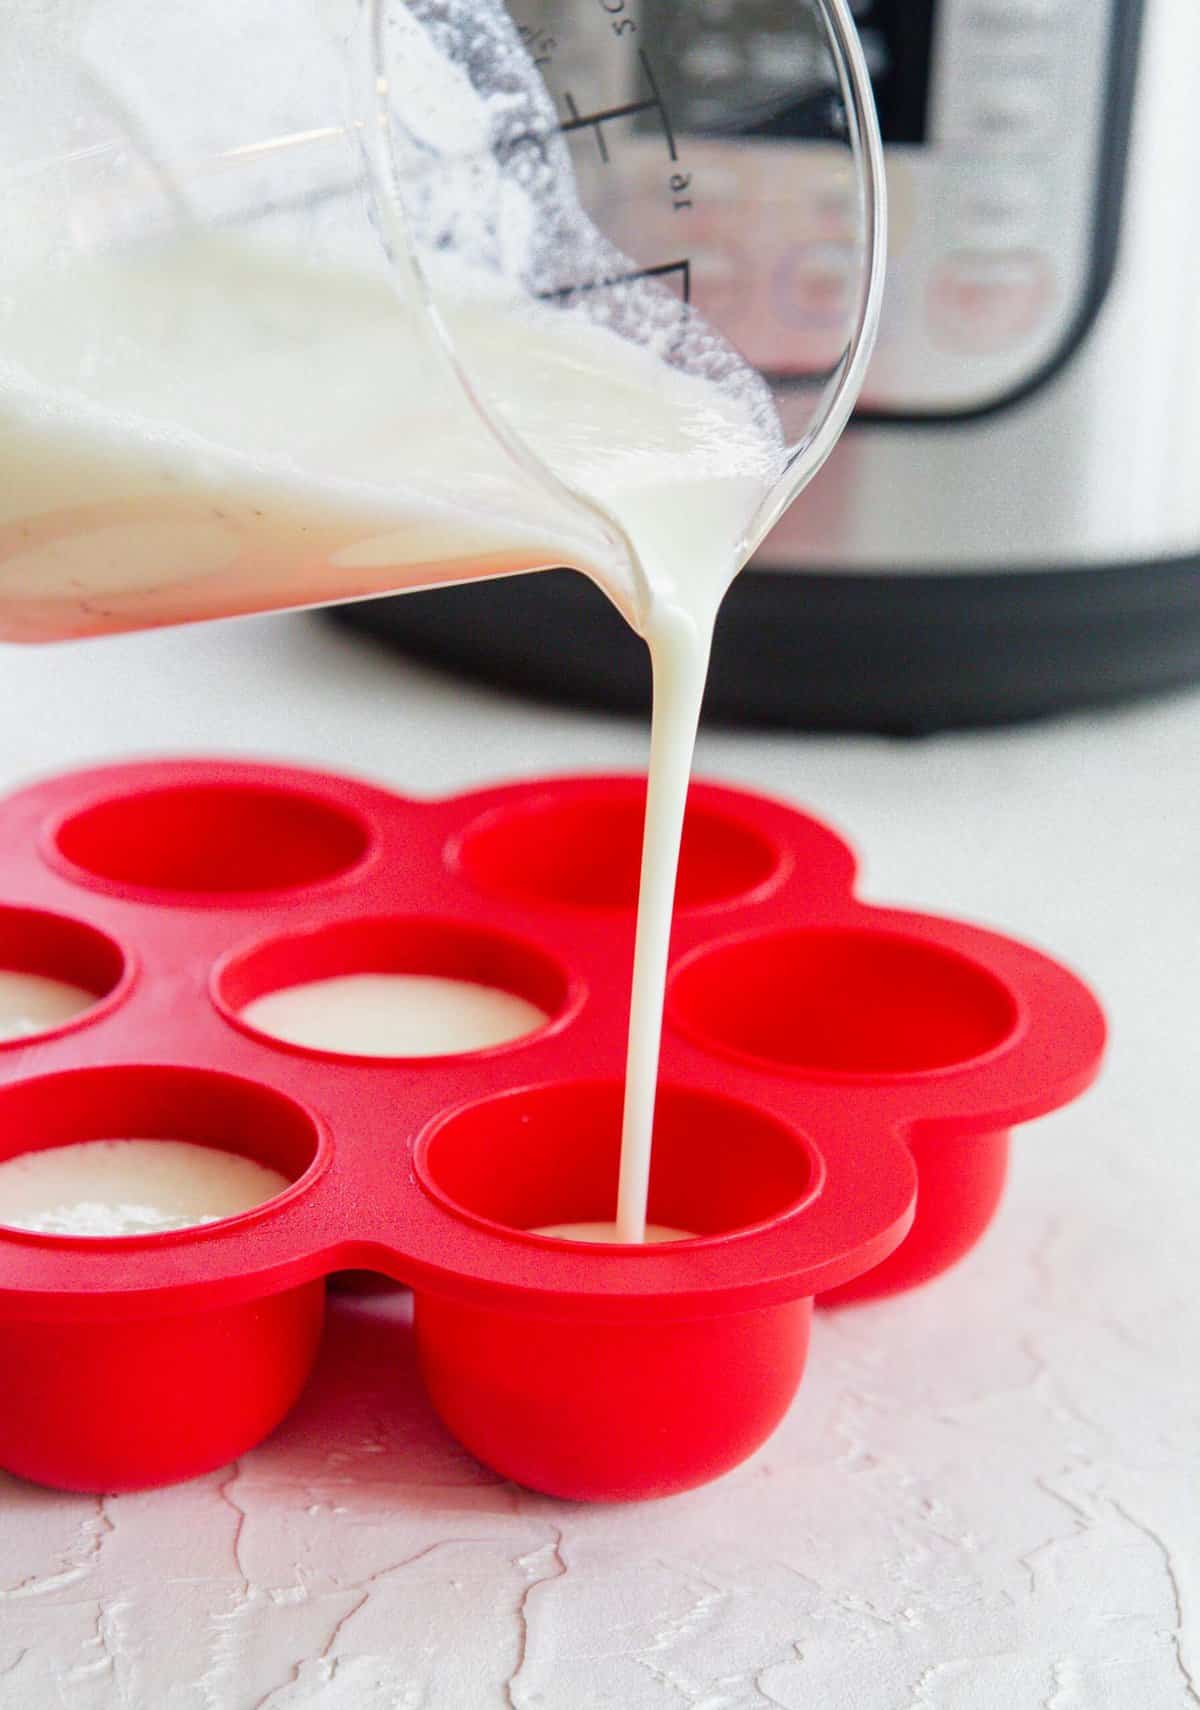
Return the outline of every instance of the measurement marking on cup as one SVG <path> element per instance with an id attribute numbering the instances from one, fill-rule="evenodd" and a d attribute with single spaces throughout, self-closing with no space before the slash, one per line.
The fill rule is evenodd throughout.
<path id="1" fill-rule="evenodd" d="M 568 116 L 560 127 L 564 135 L 591 128 L 593 132 L 602 161 L 608 165 L 610 156 L 603 128 L 607 122 L 648 112 L 657 111 L 672 162 L 679 160 L 674 133 L 665 103 L 647 56 L 640 48 L 637 56 L 651 94 L 643 98 L 589 113 L 582 113 L 573 95 L 564 91 L 563 100 Z"/>
<path id="2" fill-rule="evenodd" d="M 663 278 L 678 274 L 680 281 L 680 298 L 682 303 L 691 304 L 691 262 L 687 257 L 674 261 L 630 270 L 623 273 L 539 292 L 540 300 L 563 302 L 573 295 L 630 283 L 643 278 Z"/>
<path id="3" fill-rule="evenodd" d="M 644 50 L 639 49 L 639 59 L 646 79 L 654 96 L 653 105 L 657 108 L 662 123 L 670 157 L 673 162 L 678 161 L 678 152 L 669 114 L 648 58 Z"/>

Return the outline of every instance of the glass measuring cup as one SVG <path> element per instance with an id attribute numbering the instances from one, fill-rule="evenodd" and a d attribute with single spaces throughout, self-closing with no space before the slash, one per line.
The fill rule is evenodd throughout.
<path id="1" fill-rule="evenodd" d="M 704 259 L 739 219 L 721 137 L 683 131 L 672 115 L 672 57 L 653 0 L 513 7 L 527 59 L 501 27 L 490 62 L 480 50 L 481 7 L 449 1 L 252 0 L 147 24 L 138 0 L 50 0 L 6 35 L 0 178 L 0 637 L 39 640 L 323 602 L 570 562 L 589 571 L 635 617 L 638 579 L 622 530 L 571 477 L 552 439 L 537 440 L 448 309 L 440 265 L 467 252 L 489 266 L 501 320 L 535 305 L 593 318 L 673 365 L 739 369 L 734 346 L 753 356 L 753 324 Z M 852 406 L 872 340 L 882 269 L 882 176 L 867 75 L 844 0 L 796 0 L 811 50 L 805 79 L 764 80 L 810 103 L 814 134 L 812 183 L 780 191 L 780 220 L 805 219 L 798 243 L 841 245 L 845 286 L 789 372 L 771 380 L 790 446 L 737 551 L 741 561 L 828 453 Z M 433 41 L 491 113 L 468 135 L 460 109 L 427 110 L 415 46 Z M 531 167 L 552 187 L 532 201 L 535 244 L 507 254 L 493 215 L 530 183 Z"/>

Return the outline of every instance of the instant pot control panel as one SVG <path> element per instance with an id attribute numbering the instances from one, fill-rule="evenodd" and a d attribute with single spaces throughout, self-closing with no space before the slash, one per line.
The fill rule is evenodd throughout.
<path id="1" fill-rule="evenodd" d="M 890 199 L 889 275 L 881 335 L 861 406 L 883 416 L 951 418 L 993 408 L 1033 390 L 1077 345 L 1106 290 L 1114 256 L 1143 0 L 852 0 L 886 143 Z M 511 9 L 539 65 L 568 135 L 583 199 L 604 230 L 636 261 L 681 283 L 699 309 L 758 366 L 809 388 L 840 358 L 861 275 L 861 221 L 825 29 L 812 0 L 512 0 Z"/>
<path id="2" fill-rule="evenodd" d="M 889 277 L 880 340 L 863 400 L 865 410 L 881 414 L 951 416 L 997 406 L 1032 389 L 1071 352 L 1104 294 L 1113 263 L 1141 8 L 1138 0 L 857 0 L 853 7 L 873 81 L 887 153 L 890 200 Z M 653 0 L 646 8 L 665 36 L 658 49 L 673 67 L 673 121 L 681 131 L 727 132 L 728 91 L 738 86 L 761 89 L 763 74 L 774 66 L 781 87 L 804 85 L 805 34 L 794 26 L 799 8 L 769 0 Z M 759 237 L 756 261 L 775 281 L 773 371 L 806 368 L 802 334 L 836 306 L 840 272 L 850 279 L 857 264 L 854 244 L 830 228 L 798 254 L 784 241 L 774 255 Z M 791 134 L 791 171 L 813 118 L 802 95 L 748 116 L 741 133 L 759 140 L 756 182 Z M 786 154 L 773 169 L 789 171 Z"/>

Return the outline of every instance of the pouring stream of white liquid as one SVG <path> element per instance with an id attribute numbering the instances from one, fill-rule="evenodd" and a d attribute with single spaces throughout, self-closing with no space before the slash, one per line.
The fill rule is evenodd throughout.
<path id="1" fill-rule="evenodd" d="M 673 610 L 655 612 L 646 637 L 652 656 L 653 705 L 649 770 L 628 1039 L 616 1227 L 616 1240 L 637 1243 L 645 1239 L 653 1125 L 674 900 L 689 780 L 716 612 L 715 607 L 686 613 Z"/>

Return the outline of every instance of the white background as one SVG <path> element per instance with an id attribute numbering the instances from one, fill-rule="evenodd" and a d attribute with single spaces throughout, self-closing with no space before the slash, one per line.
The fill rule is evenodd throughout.
<path id="1" fill-rule="evenodd" d="M 275 1438 L 234 1466 L 180 1488 L 103 1500 L 49 1494 L 0 1476 L 0 1710 L 608 1710 L 1181 1710 L 1200 1704 L 1200 1315 L 1197 1310 L 1200 877 L 1200 698 L 1006 732 L 911 742 L 710 733 L 701 740 L 700 771 L 802 801 L 845 831 L 863 853 L 865 894 L 978 919 L 1045 945 L 1095 982 L 1115 1032 L 1106 1077 L 1082 1103 L 1018 1134 L 1011 1184 L 995 1227 L 958 1270 L 909 1298 L 820 1318 L 798 1400 L 775 1438 L 750 1463 L 706 1490 L 660 1503 L 608 1509 L 562 1505 L 497 1482 L 446 1437 L 421 1397 L 402 1308 L 339 1303 L 311 1390 Z M 270 619 L 48 650 L 0 650 L 0 784 L 96 759 L 166 751 L 242 751 L 351 769 L 400 788 L 429 794 L 519 773 L 641 765 L 646 733 L 637 724 L 535 708 L 402 665 L 312 619 Z"/>

